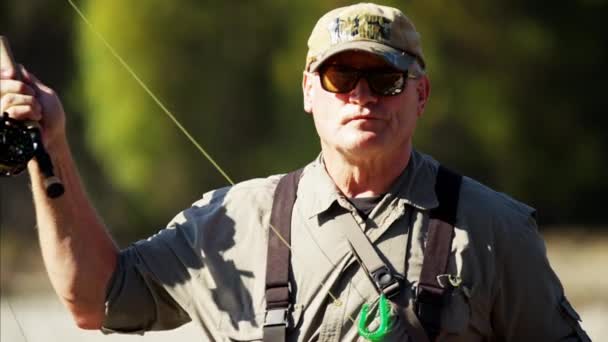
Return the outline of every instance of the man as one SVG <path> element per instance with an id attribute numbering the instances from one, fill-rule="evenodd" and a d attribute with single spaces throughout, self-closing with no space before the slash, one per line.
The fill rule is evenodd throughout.
<path id="1" fill-rule="evenodd" d="M 10 73 L 2 73 L 2 111 L 15 118 L 40 121 L 45 144 L 67 193 L 52 201 L 45 196 L 38 167 L 34 160 L 29 164 L 43 256 L 53 286 L 81 328 L 127 333 L 174 328 L 191 320 L 200 324 L 205 340 L 270 341 L 354 341 L 363 338 L 392 341 L 439 339 L 445 341 L 584 341 L 588 339 L 547 260 L 544 245 L 537 231 L 533 209 L 465 177 L 451 177 L 452 191 L 444 189 L 439 163 L 412 148 L 412 138 L 418 118 L 423 114 L 431 90 L 419 37 L 411 21 L 396 9 L 366 3 L 335 9 L 322 17 L 311 33 L 302 86 L 305 112 L 311 114 L 321 143 L 322 154 L 294 177 L 297 197 L 290 202 L 275 192 L 282 176 L 255 179 L 210 192 L 174 218 L 165 230 L 120 252 L 86 197 L 65 137 L 65 114 L 56 95 L 25 70 L 23 82 L 12 80 Z M 430 284 L 440 295 L 424 292 L 427 265 L 441 261 L 441 244 L 430 243 L 436 227 L 449 227 L 444 271 L 432 274 Z M 280 306 L 269 306 L 273 285 L 265 278 L 286 270 L 289 266 L 288 295 Z M 389 317 L 384 317 L 381 309 L 371 311 L 380 318 L 358 316 L 365 303 L 383 303 L 384 297 L 390 297 Z M 454 218 L 445 226 L 432 215 L 447 202 L 454 202 Z M 287 234 L 274 219 L 273 209 L 282 205 L 288 210 L 278 216 L 292 236 L 268 248 L 269 241 Z M 281 244 L 290 249 L 285 258 L 266 264 Z M 387 332 L 377 336 L 385 320 Z M 421 294 L 431 299 L 428 307 Z M 381 267 L 368 267 L 376 261 Z"/>

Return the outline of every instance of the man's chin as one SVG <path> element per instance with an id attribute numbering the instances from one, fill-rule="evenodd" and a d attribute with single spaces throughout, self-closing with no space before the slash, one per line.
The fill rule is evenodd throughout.
<path id="1" fill-rule="evenodd" d="M 371 134 L 364 137 L 359 137 L 355 140 L 348 144 L 345 149 L 352 155 L 371 155 L 379 153 L 386 150 L 385 145 L 380 137 Z"/>

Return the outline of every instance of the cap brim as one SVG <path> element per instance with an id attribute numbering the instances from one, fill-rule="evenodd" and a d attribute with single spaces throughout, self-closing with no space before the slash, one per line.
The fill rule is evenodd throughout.
<path id="1" fill-rule="evenodd" d="M 342 52 L 349 51 L 358 51 L 367 52 L 383 58 L 388 63 L 397 69 L 403 71 L 407 70 L 410 65 L 415 61 L 415 57 L 405 52 L 374 41 L 364 41 L 358 40 L 339 44 L 329 49 L 317 60 L 309 64 L 309 70 L 313 72 L 317 70 L 322 64 L 330 58 Z"/>

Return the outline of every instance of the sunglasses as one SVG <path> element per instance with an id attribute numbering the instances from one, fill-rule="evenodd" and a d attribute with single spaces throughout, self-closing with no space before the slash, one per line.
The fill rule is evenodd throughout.
<path id="1" fill-rule="evenodd" d="M 369 87 L 375 95 L 384 96 L 394 96 L 399 94 L 405 89 L 407 78 L 414 79 L 418 77 L 406 71 L 400 71 L 393 69 L 358 69 L 342 65 L 330 65 L 321 66 L 319 72 L 322 88 L 329 92 L 341 94 L 351 92 L 356 86 L 361 78 L 365 78 Z"/>

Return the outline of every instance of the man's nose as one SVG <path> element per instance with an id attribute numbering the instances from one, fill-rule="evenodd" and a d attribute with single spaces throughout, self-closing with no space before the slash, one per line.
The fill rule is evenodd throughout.
<path id="1" fill-rule="evenodd" d="M 360 105 L 364 105 L 368 103 L 375 103 L 378 99 L 378 95 L 374 94 L 365 78 L 361 78 L 358 82 L 353 90 L 349 94 L 349 102 L 356 103 Z"/>

